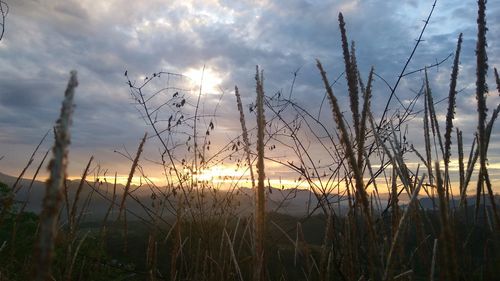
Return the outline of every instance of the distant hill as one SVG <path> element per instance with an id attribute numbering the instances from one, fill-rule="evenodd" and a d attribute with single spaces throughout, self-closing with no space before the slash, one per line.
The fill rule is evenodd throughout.
<path id="1" fill-rule="evenodd" d="M 318 199 L 311 191 L 303 189 L 280 189 L 266 187 L 267 208 L 269 212 L 281 213 L 301 217 L 311 214 L 319 214 L 323 212 L 318 204 L 319 200 L 331 202 L 336 213 L 345 215 L 348 205 L 346 200 L 339 200 L 338 196 L 333 194 Z M 198 198 L 203 198 L 205 208 L 209 209 L 212 207 L 231 206 L 236 214 L 244 216 L 251 214 L 253 210 L 253 190 L 249 188 L 241 188 L 228 193 L 228 191 L 208 192 L 201 194 L 191 194 L 191 201 L 196 205 Z M 98 220 L 104 217 L 111 203 L 113 188 L 112 184 L 89 182 L 84 184 L 79 201 L 79 209 L 86 201 L 88 205 L 85 212 L 87 220 Z M 26 211 L 40 213 L 46 186 L 45 182 L 35 180 L 32 184 L 30 179 L 21 179 L 17 186 L 21 188 L 15 199 L 18 203 L 27 202 Z M 126 206 L 130 213 L 129 219 L 133 220 L 141 218 L 145 218 L 149 220 L 152 208 L 152 191 L 143 187 L 132 186 L 131 190 L 134 198 L 127 197 Z M 67 182 L 70 202 L 72 202 L 79 184 L 80 180 L 71 180 Z M 433 200 L 427 197 L 420 197 L 420 206 L 427 210 L 433 210 Z M 12 186 L 18 178 L 0 173 L 0 181 Z M 121 184 L 117 184 L 116 204 L 121 200 L 125 186 Z M 168 200 L 170 208 L 174 208 L 177 204 L 177 197 L 171 195 Z M 382 207 L 385 208 L 388 200 L 388 194 L 380 194 Z M 475 206 L 475 198 L 470 196 L 467 200 L 468 206 Z M 450 206 L 459 206 L 458 200 L 450 200 Z M 118 207 L 114 206 L 111 219 L 116 216 Z M 164 218 L 169 216 L 168 212 L 163 212 Z M 156 195 L 161 198 L 160 194 L 157 190 Z M 437 198 L 434 203 L 438 207 Z M 183 196 L 178 192 L 177 196 Z M 485 204 L 490 205 L 489 200 Z M 66 214 L 62 214 L 63 219 Z"/>
<path id="2" fill-rule="evenodd" d="M 424 197 L 419 199 L 421 205 L 423 209 L 430 210 L 434 209 L 439 207 L 439 200 L 440 199 L 436 198 L 433 199 L 428 197 Z M 476 197 L 474 196 L 468 196 L 466 199 L 467 206 L 475 206 L 476 204 Z M 460 200 L 458 199 L 450 199 L 449 204 L 450 208 L 454 207 L 458 208 L 460 204 Z M 487 206 L 491 206 L 491 202 L 489 198 L 489 197 L 484 198 L 482 196 L 481 199 L 480 203 L 481 205 L 485 204 Z M 499 205 L 500 205 L 500 199 L 497 195 L 495 198 L 495 202 Z"/>
<path id="3" fill-rule="evenodd" d="M 79 208 L 90 198 L 86 212 L 87 218 L 102 218 L 107 211 L 111 203 L 110 199 L 112 198 L 112 185 L 107 185 L 91 182 L 88 183 L 92 185 L 100 192 L 97 192 L 87 184 L 84 184 L 80 195 Z M 27 202 L 25 210 L 36 213 L 40 213 L 45 192 L 46 187 L 46 183 L 41 181 L 35 180 L 32 184 L 30 179 L 21 179 L 18 184 L 19 191 L 15 199 L 19 206 L 25 202 Z M 72 202 L 80 182 L 79 180 L 67 180 L 68 192 L 68 196 Z M 126 203 L 131 210 L 139 215 L 146 215 L 142 207 L 140 208 L 139 204 L 132 200 L 127 200 Z M 5 183 L 11 187 L 18 178 L 1 173 L 0 174 L 0 181 Z M 117 203 L 123 192 L 125 186 L 117 184 Z M 66 214 L 62 214 L 63 218 Z"/>
<path id="4" fill-rule="evenodd" d="M 278 189 L 266 187 L 267 199 L 267 210 L 270 212 L 277 212 L 297 216 L 305 216 L 311 213 L 316 214 L 322 212 L 318 205 L 318 199 L 312 192 L 302 189 Z M 111 184 L 88 182 L 83 187 L 80 197 L 80 204 L 92 195 L 92 197 L 88 206 L 88 218 L 102 218 L 109 208 L 113 188 Z M 206 206 L 215 205 L 227 204 L 227 200 L 231 200 L 235 208 L 235 212 L 241 215 L 249 215 L 253 210 L 253 191 L 249 188 L 240 188 L 231 192 L 222 190 L 217 192 L 217 194 L 210 192 L 205 193 L 209 195 L 201 195 L 204 199 Z M 32 184 L 30 179 L 21 179 L 17 186 L 21 188 L 15 199 L 19 202 L 27 202 L 26 210 L 39 213 L 41 208 L 46 186 L 45 182 L 35 180 Z M 152 204 L 151 197 L 152 193 L 149 189 L 132 186 L 131 189 L 137 201 L 127 197 L 126 205 L 128 210 L 139 216 L 148 218 L 148 212 L 144 210 L 143 205 L 151 208 Z M 67 182 L 68 188 L 68 194 L 71 203 L 80 182 L 80 180 L 72 180 Z M 344 201 L 339 202 L 335 195 L 330 195 L 327 199 L 331 202 L 336 202 L 336 211 L 342 211 L 348 204 Z M 15 177 L 0 173 L 0 180 L 10 186 L 14 184 L 17 178 Z M 117 183 L 117 203 L 121 199 L 125 186 Z M 169 199 L 171 205 L 176 206 L 177 199 L 172 195 Z M 192 194 L 192 201 L 196 203 L 197 196 Z M 94 186 L 95 190 L 90 185 Z"/>
<path id="5" fill-rule="evenodd" d="M 37 213 L 41 210 L 41 204 L 45 190 L 45 183 L 40 181 L 34 181 L 32 185 L 31 190 L 28 197 L 28 187 L 30 186 L 31 180 L 25 179 L 21 179 L 17 186 L 20 190 L 16 198 L 17 201 L 24 201 L 28 200 L 28 204 L 26 208 L 27 211 L 31 211 Z M 2 173 L 0 173 L 0 181 L 6 184 L 10 187 L 12 187 L 16 181 L 17 177 L 10 176 Z"/>

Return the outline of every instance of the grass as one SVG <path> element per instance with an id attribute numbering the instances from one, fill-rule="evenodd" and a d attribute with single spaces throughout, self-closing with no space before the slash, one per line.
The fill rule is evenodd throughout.
<path id="1" fill-rule="evenodd" d="M 365 85 L 358 67 L 355 44 L 348 41 L 347 26 L 342 14 L 338 16 L 349 100 L 349 106 L 342 105 L 321 61 L 316 62 L 333 118 L 327 123 L 288 97 L 265 94 L 263 71 L 256 68 L 256 102 L 249 112 L 256 120 L 248 123 L 239 89 L 235 87 L 236 105 L 242 132 L 227 143 L 211 143 L 217 131 L 217 106 L 210 115 L 201 110 L 201 87 L 196 102 L 192 104 L 184 90 L 159 88 L 162 77 L 183 79 L 180 75 L 164 72 L 155 73 L 141 82 L 134 83 L 127 77 L 131 95 L 152 134 L 144 134 L 134 157 L 123 154 L 132 163 L 126 186 L 115 183 L 87 179 L 93 170 L 91 157 L 78 184 L 74 187 L 65 179 L 73 97 L 77 84 L 76 73 L 71 73 L 60 116 L 54 130 L 55 141 L 43 209 L 39 215 L 25 212 L 26 203 L 16 201 L 20 179 L 10 186 L 0 185 L 1 214 L 0 223 L 0 269 L 0 280 L 350 280 L 498 280 L 500 218 L 487 164 L 489 145 L 494 123 L 500 111 L 500 105 L 494 108 L 488 120 L 486 96 L 488 89 L 486 78 L 488 72 L 485 10 L 487 1 L 478 1 L 478 31 L 476 53 L 477 131 L 464 132 L 454 124 L 462 38 L 460 33 L 451 70 L 444 131 L 440 126 L 427 69 L 422 69 L 424 74 L 422 87 L 407 107 L 391 111 L 389 105 L 421 39 L 433 10 L 429 14 L 415 47 L 391 91 L 384 111 L 376 115 L 371 108 L 373 87 L 377 74 L 372 66 Z M 300 218 L 271 211 L 272 203 L 279 207 L 287 204 L 299 191 L 272 189 L 265 166 L 269 163 L 279 165 L 297 174 L 297 182 L 307 184 L 317 205 L 307 206 L 307 215 Z M 166 186 L 159 186 L 148 178 L 141 161 L 146 142 L 159 144 L 158 164 L 164 171 Z M 203 171 L 223 163 L 234 163 L 241 175 L 230 177 L 230 186 L 222 190 L 216 181 L 201 178 Z M 424 146 L 420 151 L 409 143 L 405 126 L 422 126 Z M 97 199 L 106 202 L 105 214 L 96 221 L 85 221 L 84 214 Z M 320 152 L 328 157 L 328 163 L 319 163 L 306 143 L 311 137 L 318 144 Z M 294 163 L 275 156 L 273 151 L 277 146 L 295 158 Z M 251 193 L 242 187 L 245 173 L 250 177 Z M 470 146 L 464 143 L 463 134 L 477 136 Z M 458 177 L 459 194 L 453 194 L 452 177 Z M 468 190 L 475 189 L 474 206 L 469 206 Z M 458 176 L 450 172 L 451 161 L 458 161 Z M 272 191 L 283 195 L 281 202 L 272 202 Z M 496 89 L 500 95 L 500 77 L 494 68 Z M 134 176 L 141 177 L 141 186 L 136 188 L 131 184 Z M 418 166 L 410 165 L 411 156 L 419 160 Z M 243 207 L 245 201 L 251 201 L 251 212 Z M 33 155 L 19 179 L 34 161 Z M 349 108 L 351 116 L 346 116 L 342 108 Z M 422 115 L 415 109 L 417 105 L 423 107 Z M 45 156 L 38 167 L 36 174 L 45 161 Z M 466 158 L 465 147 L 471 147 Z M 424 206 L 427 199 L 433 207 Z"/>

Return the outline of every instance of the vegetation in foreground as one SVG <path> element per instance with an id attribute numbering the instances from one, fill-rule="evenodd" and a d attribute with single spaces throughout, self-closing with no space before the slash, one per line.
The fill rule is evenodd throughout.
<path id="1" fill-rule="evenodd" d="M 349 46 L 344 18 L 339 13 L 339 19 L 351 116 L 345 115 L 320 60 L 317 66 L 326 91 L 336 129 L 331 128 L 295 102 L 280 95 L 268 96 L 264 95 L 264 74 L 257 68 L 255 77 L 257 98 L 252 111 L 256 116 L 256 128 L 248 128 L 239 91 L 234 88 L 243 133 L 228 144 L 211 144 L 211 135 L 216 133 L 213 115 L 202 115 L 200 110 L 201 89 L 197 102 L 191 103 L 183 93 L 154 89 L 157 81 L 171 73 L 155 73 L 141 84 L 129 82 L 130 91 L 160 148 L 166 186 L 161 188 L 148 179 L 139 162 L 147 137 L 145 133 L 134 156 L 128 155 L 131 165 L 129 179 L 121 191 L 115 183 L 87 180 L 92 164 L 91 158 L 77 187 L 70 189 L 67 184 L 66 170 L 73 97 L 78 84 L 76 72 L 71 73 L 60 116 L 54 130 L 55 141 L 49 166 L 50 176 L 40 214 L 26 212 L 26 202 L 17 201 L 19 190 L 32 188 L 15 184 L 0 184 L 0 280 L 355 280 L 498 280 L 500 217 L 487 166 L 488 146 L 500 105 L 487 114 L 486 1 L 478 1 L 478 15 L 476 91 L 478 122 L 474 140 L 467 158 L 464 150 L 463 133 L 454 123 L 462 34 L 458 39 L 450 81 L 445 127 L 439 124 L 426 68 L 423 86 L 408 106 L 392 111 L 388 109 L 400 81 L 407 74 L 405 65 L 395 86 L 391 86 L 386 108 L 380 116 L 374 116 L 370 106 L 373 79 L 376 74 L 372 67 L 365 84 L 358 70 L 354 45 Z M 296 172 L 299 178 L 309 186 L 320 214 L 299 218 L 266 210 L 267 186 L 265 164 L 275 162 Z M 235 198 L 241 193 L 239 181 L 222 193 L 215 182 L 198 178 L 200 171 L 229 160 L 235 161 L 241 171 L 248 172 L 253 190 L 254 209 L 250 214 L 242 213 Z M 330 164 L 322 167 L 314 158 L 302 139 L 312 134 L 331 158 Z M 411 123 L 414 127 L 421 115 L 425 146 L 419 149 L 408 143 L 404 127 Z M 96 197 L 106 200 L 109 207 L 99 221 L 84 221 L 85 212 Z M 299 163 L 286 162 L 273 158 L 269 151 L 280 145 L 291 151 Z M 131 181 L 137 173 L 144 179 L 143 189 L 150 190 L 150 201 L 139 200 Z M 458 161 L 459 175 L 450 174 L 451 159 Z M 422 195 L 430 198 L 433 209 L 424 208 L 420 199 Z M 130 208 L 130 201 L 140 205 L 144 212 L 140 216 Z M 454 176 L 459 183 L 459 194 L 453 194 L 451 184 Z M 418 158 L 421 164 L 415 168 L 407 160 L 410 156 Z M 500 95 L 500 78 L 495 68 L 495 83 Z M 381 192 L 389 192 L 389 201 L 383 202 L 380 197 Z M 338 205 L 347 205 L 347 212 L 340 215 Z M 423 105 L 422 115 L 414 109 L 416 104 Z M 471 190 L 475 194 L 473 204 L 467 197 Z M 44 164 L 45 157 L 40 163 L 33 179 Z M 424 34 L 431 12 L 422 30 Z M 169 94 L 170 98 L 157 101 Z"/>

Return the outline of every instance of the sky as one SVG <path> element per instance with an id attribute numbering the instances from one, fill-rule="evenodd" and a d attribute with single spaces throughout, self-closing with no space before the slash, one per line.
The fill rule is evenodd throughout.
<path id="1" fill-rule="evenodd" d="M 123 156 L 128 153 L 133 156 L 144 133 L 148 131 L 149 137 L 141 164 L 146 174 L 153 178 L 161 178 L 161 145 L 148 124 L 128 85 L 128 78 L 134 86 L 138 86 L 155 73 L 166 73 L 142 88 L 148 98 L 161 89 L 160 93 L 151 99 L 151 108 L 170 101 L 158 111 L 158 126 L 165 128 L 168 117 L 178 111 L 173 96 L 176 91 L 187 100 L 186 117 L 192 116 L 200 92 L 200 120 L 198 128 L 203 143 L 213 145 L 206 155 L 212 155 L 239 136 L 241 131 L 233 86 L 239 86 L 249 127 L 255 126 L 255 115 L 249 110 L 255 99 L 255 65 L 264 70 L 266 96 L 271 97 L 278 93 L 291 99 L 315 116 L 322 110 L 320 117 L 330 129 L 334 130 L 324 97 L 325 93 L 314 60 L 320 58 L 332 82 L 344 70 L 337 16 L 341 11 L 346 21 L 349 39 L 355 41 L 360 72 L 365 81 L 370 67 L 374 66 L 378 75 L 393 85 L 413 47 L 433 3 L 429 0 L 368 0 L 362 1 L 282 0 L 242 1 L 192 0 L 176 1 L 154 0 L 145 1 L 111 0 L 96 1 L 84 0 L 5 0 L 10 9 L 5 24 L 6 33 L 0 43 L 0 111 L 0 172 L 17 176 L 27 162 L 33 150 L 46 132 L 50 131 L 57 117 L 70 70 L 78 70 L 79 85 L 76 92 L 71 138 L 69 177 L 79 177 L 91 155 L 95 157 L 94 166 L 126 178 L 132 161 Z M 474 75 L 475 71 L 476 1 L 439 0 L 409 70 L 418 69 L 444 59 L 455 50 L 458 34 L 463 32 L 464 38 L 461 60 L 456 124 L 464 131 L 464 144 L 470 147 L 476 124 Z M 490 96 L 487 104 L 492 108 L 498 101 L 491 69 L 500 65 L 500 1 L 489 1 L 487 10 Z M 437 67 L 429 70 L 429 77 L 436 101 L 447 96 L 452 57 Z M 424 74 L 420 72 L 404 78 L 399 86 L 397 94 L 402 103 L 407 103 L 420 88 Z M 376 115 L 382 111 L 390 91 L 380 78 L 374 81 L 373 109 Z M 493 175 L 500 175 L 500 145 L 497 125 L 490 146 L 489 160 Z M 278 163 L 269 162 L 267 175 L 276 181 L 292 180 L 297 175 Z M 274 149 L 270 140 L 267 154 L 282 162 L 293 161 L 294 156 L 280 146 Z M 230 174 L 236 164 L 234 159 L 226 159 L 226 167 L 214 155 L 213 173 Z M 333 87 L 345 109 L 348 113 L 345 78 L 341 77 Z M 422 147 L 421 129 L 411 125 L 408 131 L 408 140 L 417 147 Z M 322 159 L 325 152 L 316 148 L 319 142 L 312 140 L 305 145 L 313 158 Z M 51 134 L 36 156 L 38 161 L 51 144 Z M 436 108 L 442 118 L 447 103 L 439 103 Z M 182 137 L 174 137 L 171 144 L 190 142 Z M 205 135 L 211 122 L 215 127 L 210 136 Z M 187 121 L 187 131 L 175 131 L 181 135 L 193 130 Z M 389 108 L 396 110 L 399 106 L 395 100 Z M 296 113 L 283 114 L 292 121 Z M 311 140 L 306 129 L 301 137 Z M 415 109 L 420 110 L 424 103 L 418 102 Z M 269 109 L 265 115 L 271 119 L 273 115 Z M 36 161 L 29 171 L 33 173 Z"/>

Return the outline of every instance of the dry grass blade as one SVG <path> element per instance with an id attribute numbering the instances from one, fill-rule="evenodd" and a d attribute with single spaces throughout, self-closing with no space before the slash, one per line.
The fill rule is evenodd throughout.
<path id="1" fill-rule="evenodd" d="M 15 182 L 12 186 L 12 191 L 17 194 L 22 186 L 18 186 L 19 181 L 22 179 L 25 173 L 34 160 L 34 157 L 42 144 L 48 135 L 50 131 L 49 129 L 40 141 L 37 146 L 32 153 L 28 162 L 18 177 Z"/>
<path id="2" fill-rule="evenodd" d="M 493 216 L 498 227 L 499 225 L 500 227 L 500 219 L 497 208 L 497 205 L 495 201 L 495 196 L 493 192 L 492 186 L 489 175 L 488 171 L 486 170 L 483 174 L 485 183 L 488 191 L 488 194 L 490 201 L 493 214 Z"/>
<path id="3" fill-rule="evenodd" d="M 0 1 L 0 40 L 2 40 L 5 32 L 5 28 L 6 18 L 9 12 L 9 8 L 8 4 L 4 1 Z"/>
<path id="4" fill-rule="evenodd" d="M 83 185 L 85 181 L 91 164 L 93 160 L 93 156 L 92 155 L 83 173 L 78 187 L 76 193 L 71 209 L 70 215 L 68 219 L 70 230 L 70 232 L 74 232 L 75 227 L 74 223 L 75 223 L 76 212 L 77 210 L 77 206 L 81 192 L 83 188 Z"/>
<path id="5" fill-rule="evenodd" d="M 435 143 L 435 139 L 437 138 L 441 155 L 444 155 L 444 147 L 442 141 L 439 124 L 437 118 L 434 106 L 434 102 L 432 93 L 427 73 L 427 69 L 425 69 L 425 91 L 427 98 L 429 116 L 432 132 L 433 132 L 434 142 Z M 437 158 L 439 159 L 439 155 L 437 149 L 437 145 L 435 144 L 435 153 Z"/>
<path id="6" fill-rule="evenodd" d="M 369 210 L 369 203 L 366 192 L 363 186 L 363 179 L 361 171 L 358 169 L 358 165 L 354 155 L 355 155 L 353 150 L 345 122 L 337 100 L 329 83 L 325 72 L 319 60 L 317 60 L 317 66 L 320 72 L 325 87 L 327 91 L 328 97 L 331 104 L 333 115 L 338 128 L 340 132 L 341 141 L 346 152 L 345 152 L 356 179 L 356 187 L 358 192 L 361 199 L 361 202 L 365 210 Z M 359 186 L 358 181 L 361 185 L 361 189 Z"/>
<path id="7" fill-rule="evenodd" d="M 500 96 L 500 77 L 498 73 L 497 68 L 494 68 L 495 79 L 497 88 L 497 90 Z"/>
<path id="8" fill-rule="evenodd" d="M 256 187 L 255 186 L 255 181 L 253 171 L 252 162 L 250 158 L 251 153 L 250 150 L 250 144 L 248 135 L 248 131 L 246 125 L 243 107 L 240 94 L 238 89 L 235 85 L 235 94 L 237 101 L 237 106 L 240 116 L 240 122 L 242 129 L 242 134 L 243 140 L 245 147 L 244 147 L 246 155 L 247 165 L 248 163 L 250 173 L 252 188 Z"/>
<path id="9" fill-rule="evenodd" d="M 432 159 L 431 146 L 430 137 L 429 116 L 429 112 L 427 99 L 429 98 L 425 94 L 424 99 L 424 116 L 423 120 L 424 136 L 424 140 L 426 156 L 426 165 L 429 175 L 429 181 L 431 185 L 433 184 L 434 176 L 433 177 L 432 163 Z"/>
<path id="10" fill-rule="evenodd" d="M 493 192 L 489 174 L 487 167 L 484 167 L 481 173 L 484 179 L 484 183 L 485 183 L 487 188 L 488 194 L 493 211 L 495 220 L 498 226 L 500 226 L 500 218 L 497 211 L 497 203 L 495 199 L 495 196 Z M 500 112 L 500 103 L 494 110 L 485 130 L 486 137 L 485 150 L 488 151 L 489 143 L 493 126 Z"/>
<path id="11" fill-rule="evenodd" d="M 264 136 L 266 123 L 264 113 L 264 100 L 263 77 L 263 73 L 259 73 L 259 69 L 257 65 L 256 70 L 256 85 L 257 99 L 256 101 L 257 111 L 257 167 L 258 181 L 256 193 L 256 209 L 255 220 L 256 232 L 255 236 L 256 242 L 256 247 L 255 256 L 256 260 L 254 276 L 254 280 L 258 281 L 261 280 L 265 280 L 265 258 L 264 247 L 265 225 L 265 181 L 264 158 Z"/>
<path id="12" fill-rule="evenodd" d="M 350 67 L 350 73 L 348 76 L 350 81 L 348 83 L 356 83 L 353 89 L 349 88 L 349 92 L 351 104 L 351 110 L 353 117 L 354 128 L 358 142 L 361 137 L 360 132 L 360 126 L 359 103 L 359 98 L 358 81 L 361 86 L 363 84 L 360 77 L 358 77 L 359 72 L 357 64 L 355 49 L 355 42 L 351 40 L 351 47 L 350 64 L 349 69 Z M 362 149 L 359 146 L 358 149 Z"/>
<path id="13" fill-rule="evenodd" d="M 476 133 L 471 146 L 467 163 L 467 167 L 465 175 L 465 179 L 464 184 L 465 188 L 467 188 L 469 183 L 472 176 L 473 171 L 478 159 L 479 155 L 479 151 L 477 147 L 477 142 L 478 138 L 477 137 L 477 133 Z"/>
<path id="14" fill-rule="evenodd" d="M 325 228 L 325 232 L 323 240 L 323 244 L 321 247 L 320 272 L 320 280 L 329 280 L 330 272 L 329 268 L 330 264 L 329 262 L 332 252 L 334 236 L 335 235 L 333 227 L 334 223 L 333 220 L 333 211 L 329 211 Z"/>
<path id="15" fill-rule="evenodd" d="M 398 226 L 393 238 L 387 259 L 385 271 L 384 276 L 384 280 L 392 280 L 392 264 L 394 251 L 398 242 L 400 234 L 407 219 L 409 213 L 412 208 L 416 203 L 420 189 L 422 185 L 425 178 L 425 174 L 420 180 L 418 184 L 414 190 L 409 203 L 408 202 L 408 207 L 399 221 Z"/>
<path id="16" fill-rule="evenodd" d="M 113 193 L 112 197 L 111 202 L 106 212 L 102 222 L 101 225 L 102 225 L 100 233 L 101 241 L 102 242 L 104 241 L 107 229 L 108 218 L 111 212 L 114 207 L 116 199 L 116 194 L 117 178 L 117 174 L 115 171 L 113 189 Z"/>
<path id="17" fill-rule="evenodd" d="M 456 129 L 457 137 L 458 154 L 459 174 L 459 180 L 460 202 L 460 206 L 465 206 L 466 202 L 466 196 L 465 175 L 464 154 L 463 145 L 463 141 L 462 130 L 461 132 L 458 128 Z"/>
<path id="18" fill-rule="evenodd" d="M 444 183 L 442 179 L 441 173 L 438 160 L 435 163 L 435 168 L 436 182 L 439 200 L 439 209 L 441 228 L 442 226 L 441 235 L 441 240 L 443 243 L 444 259 L 443 257 L 447 279 L 448 280 L 458 280 L 458 270 L 455 249 L 455 237 L 452 230 L 453 229 L 450 221 L 448 209 L 448 202 L 446 198 Z"/>
<path id="19" fill-rule="evenodd" d="M 410 278 L 412 277 L 407 277 L 415 272 L 412 271 L 414 270 L 408 270 L 395 276 L 393 280 L 397 280 L 401 278 L 406 277 Z"/>
<path id="20" fill-rule="evenodd" d="M 486 136 L 485 138 L 486 140 L 486 150 L 488 150 L 489 143 L 493 127 L 494 124 L 500 113 L 500 105 L 499 103 L 493 112 L 491 117 L 486 126 L 485 132 Z M 496 67 L 494 70 L 496 83 L 497 85 L 497 89 L 500 96 L 500 78 L 498 74 Z"/>
<path id="21" fill-rule="evenodd" d="M 8 193 L 7 196 L 1 198 L 0 203 L 0 225 L 3 223 L 4 219 L 7 214 L 11 209 L 14 202 L 15 195 L 17 194 L 22 187 L 23 186 L 19 184 L 24 175 L 33 162 L 36 154 L 42 144 L 50 131 L 47 131 L 32 153 L 27 163 L 13 184 Z"/>
<path id="22" fill-rule="evenodd" d="M 370 112 L 371 108 L 371 96 L 373 77 L 374 69 L 372 66 L 368 78 L 368 83 L 366 88 L 364 92 L 362 114 L 361 112 L 361 117 L 358 141 L 358 167 L 362 170 L 362 161 L 363 157 L 365 140 L 365 136 L 367 124 L 366 124 L 368 116 L 368 112 Z"/>
<path id="23" fill-rule="evenodd" d="M 488 87 L 486 81 L 486 77 L 488 68 L 486 46 L 487 48 L 486 34 L 487 30 L 486 23 L 486 17 L 485 13 L 486 9 L 486 0 L 478 0 L 478 15 L 477 22 L 478 28 L 476 48 L 476 58 L 477 62 L 476 69 L 476 94 L 478 118 L 478 124 L 477 128 L 478 136 L 478 144 L 480 168 L 476 193 L 476 219 L 480 201 L 481 188 L 482 190 L 484 183 L 484 177 L 483 175 L 486 171 L 487 152 L 486 147 L 486 133 L 485 131 L 487 110 L 486 101 L 486 95 L 488 91 Z"/>
<path id="24" fill-rule="evenodd" d="M 357 136 L 358 136 L 359 124 L 359 112 L 358 108 L 359 102 L 359 96 L 357 84 L 358 84 L 357 73 L 357 68 L 355 58 L 355 48 L 353 44 L 352 49 L 352 57 L 349 53 L 349 48 L 347 36 L 345 26 L 345 22 L 342 13 L 339 13 L 338 18 L 341 35 L 343 53 L 344 59 L 346 78 L 348 85 L 350 101 L 351 110 L 354 124 L 354 128 Z"/>
<path id="25" fill-rule="evenodd" d="M 434 239 L 433 250 L 432 260 L 431 263 L 431 267 L 429 280 L 432 281 L 434 280 L 435 271 L 435 267 L 437 256 L 438 239 Z"/>
<path id="26" fill-rule="evenodd" d="M 45 153 L 36 170 L 27 189 L 28 197 L 24 202 L 21 207 L 14 221 L 14 224 L 12 228 L 11 245 L 15 245 L 16 240 L 17 236 L 18 224 L 21 222 L 23 214 L 27 208 L 32 188 L 35 181 L 40 171 L 40 170 L 44 164 L 47 157 L 50 151 L 50 149 L 48 149 Z M 14 256 L 15 252 L 15 247 L 11 247 L 11 255 Z M 0 224 L 1 226 L 1 221 Z"/>
<path id="27" fill-rule="evenodd" d="M 71 210 L 67 210 L 68 214 L 68 222 L 69 228 L 68 239 L 70 242 L 66 250 L 66 260 L 67 258 L 66 267 L 65 280 L 71 280 L 74 263 L 77 253 L 73 254 L 73 245 L 76 241 L 76 235 L 77 227 L 81 218 L 81 214 L 83 213 L 85 208 L 85 204 L 83 204 L 80 215 L 77 219 L 76 211 L 77 213 L 77 207 L 81 192 L 83 188 L 83 185 L 86 180 L 87 175 L 91 164 L 93 159 L 93 155 L 89 161 L 83 173 L 73 201 Z M 67 187 L 65 187 L 65 193 L 66 207 L 69 208 L 69 199 L 67 193 Z"/>
<path id="28" fill-rule="evenodd" d="M 34 252 L 34 259 L 33 280 L 42 281 L 49 279 L 51 268 L 51 264 L 54 251 L 54 242 L 57 232 L 57 222 L 58 214 L 60 209 L 61 193 L 66 174 L 68 147 L 70 143 L 70 135 L 69 130 L 73 108 L 73 101 L 75 89 L 78 85 L 77 76 L 77 72 L 72 70 L 65 94 L 60 115 L 55 128 L 55 143 L 53 149 L 53 158 L 49 165 L 50 176 L 47 182 L 47 187 L 43 203 L 43 208 L 40 217 L 39 235 Z"/>
<path id="29" fill-rule="evenodd" d="M 90 233 L 90 231 L 87 231 L 80 240 L 76 248 L 74 253 L 73 253 L 71 258 L 71 262 L 67 265 L 69 267 L 65 270 L 67 271 L 67 275 L 66 280 L 72 281 L 70 280 L 72 280 L 71 276 L 75 265 L 78 254 L 81 248 L 81 247 L 87 238 Z"/>
<path id="30" fill-rule="evenodd" d="M 244 279 L 240 268 L 238 262 L 231 239 L 228 234 L 225 228 L 224 231 L 224 235 L 227 241 L 231 255 L 231 258 L 233 262 L 235 269 L 238 275 L 239 280 L 243 281 Z"/>
<path id="31" fill-rule="evenodd" d="M 451 134 L 453 126 L 453 121 L 455 114 L 456 95 L 457 93 L 456 89 L 459 67 L 460 55 L 462 40 L 462 33 L 460 33 L 457 44 L 450 82 L 450 87 L 448 99 L 448 108 L 446 118 L 445 141 L 445 155 L 444 153 L 445 161 L 445 174 L 447 174 L 447 169 L 449 164 L 451 141 Z"/>
<path id="32" fill-rule="evenodd" d="M 390 199 L 391 211 L 391 215 L 392 231 L 393 235 L 397 232 L 398 224 L 397 225 L 400 214 L 399 205 L 398 182 L 397 179 L 397 171 L 395 163 L 394 162 L 392 170 L 391 185 Z"/>
<path id="33" fill-rule="evenodd" d="M 137 151 L 136 156 L 131 167 L 131 170 L 129 174 L 123 195 L 120 205 L 119 214 L 117 220 L 120 220 L 124 208 L 127 195 L 128 195 L 131 184 L 135 171 L 137 167 L 140 156 L 143 150 L 143 147 L 147 137 L 147 133 L 145 133 L 143 138 L 141 141 Z"/>
<path id="34" fill-rule="evenodd" d="M 331 106 L 332 111 L 337 127 L 340 132 L 340 139 L 345 151 L 345 154 L 354 176 L 355 181 L 356 197 L 361 203 L 361 209 L 365 218 L 365 222 L 368 232 L 370 258 L 369 259 L 370 274 L 374 277 L 380 278 L 381 273 L 379 272 L 380 266 L 376 265 L 379 261 L 377 253 L 377 244 L 374 224 L 371 213 L 371 209 L 369 203 L 368 196 L 364 187 L 362 170 L 359 167 L 356 158 L 347 130 L 337 99 L 334 94 L 324 70 L 319 60 L 317 60 L 317 66 L 320 72 Z"/>

